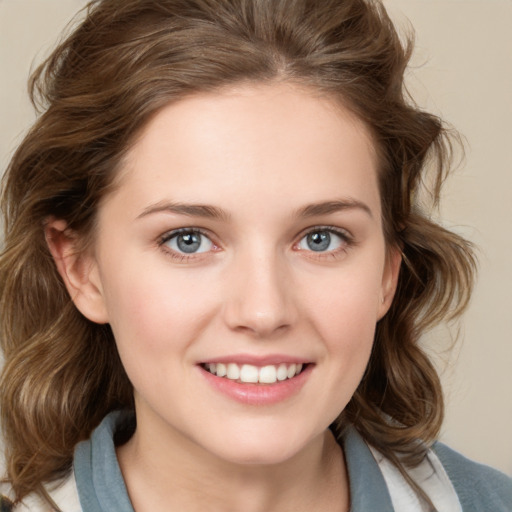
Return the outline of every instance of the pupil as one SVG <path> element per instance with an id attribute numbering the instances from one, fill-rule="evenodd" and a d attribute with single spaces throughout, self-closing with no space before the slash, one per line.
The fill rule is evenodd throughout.
<path id="1" fill-rule="evenodd" d="M 331 239 L 330 234 L 325 231 L 319 232 L 311 233 L 307 238 L 308 247 L 314 251 L 323 251 L 329 248 Z"/>
<path id="2" fill-rule="evenodd" d="M 192 253 L 199 249 L 201 243 L 200 236 L 194 233 L 185 234 L 179 235 L 177 240 L 177 244 L 180 250 L 187 253 Z"/>

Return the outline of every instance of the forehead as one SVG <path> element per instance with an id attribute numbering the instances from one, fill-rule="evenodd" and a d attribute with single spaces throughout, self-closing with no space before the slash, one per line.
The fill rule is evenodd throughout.
<path id="1" fill-rule="evenodd" d="M 268 85 L 245 85 L 210 93 L 198 94 L 168 105 L 158 112 L 145 127 L 128 153 L 119 176 L 119 189 L 129 187 L 147 202 L 156 202 L 158 195 L 180 195 L 171 199 L 212 202 L 212 195 L 222 192 L 224 201 L 228 199 L 230 191 L 238 197 L 251 197 L 280 191 L 281 197 L 290 196 L 308 202 L 325 199 L 321 196 L 343 194 L 346 187 L 350 193 L 365 196 L 371 195 L 373 201 L 379 200 L 376 184 L 376 155 L 370 133 L 362 121 L 339 102 L 309 90 L 288 84 Z"/>

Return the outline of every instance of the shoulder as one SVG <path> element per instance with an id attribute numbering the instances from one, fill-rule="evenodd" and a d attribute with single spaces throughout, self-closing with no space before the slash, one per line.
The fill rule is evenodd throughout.
<path id="1" fill-rule="evenodd" d="M 491 510 L 495 512 L 512 512 L 512 479 L 500 472 L 490 467 L 470 460 L 440 442 L 434 444 L 433 450 L 441 462 L 457 493 L 464 512 L 474 512 Z"/>

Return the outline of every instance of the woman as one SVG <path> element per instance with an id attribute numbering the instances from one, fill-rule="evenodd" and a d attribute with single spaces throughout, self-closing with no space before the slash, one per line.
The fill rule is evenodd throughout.
<path id="1" fill-rule="evenodd" d="M 108 0 L 91 2 L 86 19 L 33 76 L 32 94 L 46 109 L 14 156 L 4 182 L 5 247 L 1 262 L 4 367 L 1 400 L 10 498 L 15 510 L 115 511 L 174 510 L 511 510 L 512 484 L 506 476 L 468 461 L 436 442 L 444 413 L 438 375 L 418 344 L 421 333 L 442 319 L 458 315 L 466 306 L 473 278 L 474 260 L 469 243 L 431 221 L 418 207 L 424 181 L 431 181 L 436 199 L 449 165 L 450 142 L 440 120 L 413 107 L 403 97 L 403 73 L 411 50 L 403 47 L 381 4 L 361 0 L 312 2 L 305 0 Z"/>

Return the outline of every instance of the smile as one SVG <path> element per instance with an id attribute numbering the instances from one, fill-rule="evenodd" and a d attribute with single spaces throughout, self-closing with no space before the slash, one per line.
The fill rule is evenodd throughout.
<path id="1" fill-rule="evenodd" d="M 304 366 L 301 362 L 297 364 L 293 363 L 288 364 L 284 363 L 277 365 L 268 365 L 261 367 L 249 364 L 223 363 L 209 363 L 202 365 L 204 369 L 215 376 L 224 378 L 241 383 L 250 383 L 273 384 L 279 381 L 284 381 L 292 378 L 298 375 L 302 372 Z"/>

